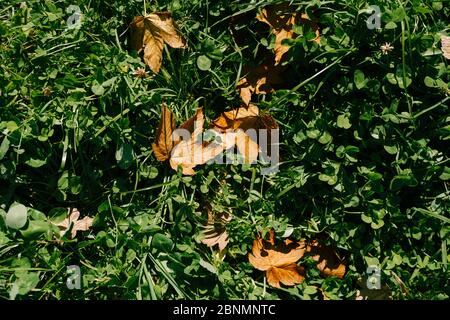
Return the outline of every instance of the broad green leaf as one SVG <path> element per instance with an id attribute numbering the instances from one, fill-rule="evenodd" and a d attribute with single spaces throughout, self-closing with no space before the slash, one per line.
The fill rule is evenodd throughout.
<path id="1" fill-rule="evenodd" d="M 105 88 L 96 81 L 95 80 L 91 88 L 91 89 L 94 94 L 98 96 L 102 96 L 105 92 Z"/>
<path id="2" fill-rule="evenodd" d="M 342 115 L 344 114 L 337 116 L 337 126 L 341 128 L 348 129 L 351 127 L 351 124 L 349 119 L 347 115 Z"/>
<path id="3" fill-rule="evenodd" d="M 116 159 L 118 162 L 119 167 L 123 169 L 128 169 L 132 164 L 134 160 L 134 153 L 131 144 L 125 143 L 120 145 L 120 146 L 117 150 L 115 155 Z"/>
<path id="4" fill-rule="evenodd" d="M 411 69 L 410 71 L 409 67 L 405 66 L 405 72 L 404 74 L 402 65 L 398 65 L 396 69 L 396 74 L 395 74 L 397 82 L 399 87 L 403 89 L 408 87 L 412 82 L 411 75 Z"/>
<path id="5" fill-rule="evenodd" d="M 397 154 L 398 150 L 397 146 L 393 145 L 391 146 L 385 145 L 383 146 L 386 151 L 387 152 L 392 155 L 393 155 Z"/>
<path id="6" fill-rule="evenodd" d="M 172 250 L 173 246 L 173 241 L 164 235 L 160 233 L 158 233 L 154 235 L 152 241 L 152 246 L 160 251 L 170 252 Z"/>
<path id="7" fill-rule="evenodd" d="M 318 140 L 318 142 L 322 144 L 326 144 L 330 143 L 333 139 L 333 138 L 328 132 L 324 132 Z"/>
<path id="8" fill-rule="evenodd" d="M 365 77 L 364 73 L 361 70 L 357 69 L 354 73 L 354 82 L 357 88 L 358 89 L 362 89 L 366 84 L 367 83 Z"/>
<path id="9" fill-rule="evenodd" d="M 384 28 L 387 30 L 395 29 L 397 26 L 395 22 L 391 21 L 387 23 Z"/>
<path id="10" fill-rule="evenodd" d="M 201 266 L 210 272 L 214 274 L 217 274 L 217 270 L 213 265 L 206 261 L 202 259 L 200 259 L 199 262 L 200 266 Z"/>
<path id="11" fill-rule="evenodd" d="M 18 203 L 14 203 L 9 209 L 6 215 L 6 217 L 5 222 L 8 227 L 15 229 L 20 229 L 25 226 L 25 225 L 27 221 L 27 208 L 23 205 Z"/>
<path id="12" fill-rule="evenodd" d="M 412 187 L 417 186 L 418 182 L 414 177 L 414 176 L 407 174 L 399 174 L 401 175 L 397 175 L 391 180 L 390 187 L 392 191 L 397 191 L 406 186 L 408 187 Z"/>
<path id="13" fill-rule="evenodd" d="M 51 229 L 51 227 L 50 223 L 46 221 L 32 220 L 31 220 L 28 225 L 26 229 L 21 231 L 21 234 L 26 238 L 31 238 L 36 237 L 47 232 Z"/>
<path id="14" fill-rule="evenodd" d="M 1 144 L 0 145 L 0 160 L 2 160 L 7 152 L 9 148 L 10 144 L 10 143 L 7 137 L 4 137 L 4 138 Z"/>
<path id="15" fill-rule="evenodd" d="M 439 177 L 442 180 L 449 180 L 450 178 L 450 167 L 445 166 L 443 171 Z"/>
<path id="16" fill-rule="evenodd" d="M 362 214 L 361 215 L 362 222 L 363 221 L 366 223 L 370 223 L 372 222 L 372 218 L 371 217 L 366 215 L 364 213 Z"/>
<path id="17" fill-rule="evenodd" d="M 424 84 L 428 87 L 434 87 L 436 86 L 435 81 L 434 79 L 428 76 L 426 76 L 424 80 Z"/>
<path id="18" fill-rule="evenodd" d="M 8 121 L 6 125 L 6 127 L 9 132 L 13 132 L 18 129 L 18 124 L 17 126 L 16 122 L 12 121 Z"/>
<path id="19" fill-rule="evenodd" d="M 26 159 L 25 163 L 30 166 L 34 168 L 38 168 L 41 167 L 46 164 L 46 159 L 42 160 L 43 159 L 37 159 L 31 158 L 27 160 Z"/>
<path id="20" fill-rule="evenodd" d="M 209 70 L 211 67 L 211 61 L 208 57 L 204 55 L 200 55 L 197 59 L 197 65 L 200 70 L 205 71 Z"/>
<path id="21" fill-rule="evenodd" d="M 24 273 L 20 273 L 20 275 L 16 275 L 17 279 L 13 282 L 9 293 L 10 295 L 10 299 L 13 300 L 15 299 L 17 295 L 25 295 L 36 287 L 39 282 L 39 274 L 36 272 L 22 272 Z"/>

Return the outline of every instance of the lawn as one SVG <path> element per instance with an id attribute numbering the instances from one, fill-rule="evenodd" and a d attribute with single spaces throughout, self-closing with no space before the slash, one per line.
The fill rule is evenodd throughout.
<path id="1" fill-rule="evenodd" d="M 317 300 L 392 299 L 449 299 L 450 179 L 450 2 L 429 0 L 365 1 L 190 0 L 126 1 L 56 0 L 0 1 L 0 299 L 312 299 Z M 264 141 L 240 134 L 230 150 L 235 150 L 223 164 L 174 156 L 184 145 L 201 145 L 216 153 L 215 140 L 222 147 L 227 129 L 265 129 L 270 137 L 268 155 L 252 163 Z M 201 131 L 188 130 L 188 140 L 167 142 L 165 134 L 194 123 L 202 124 Z M 195 141 L 203 133 L 204 143 Z"/>

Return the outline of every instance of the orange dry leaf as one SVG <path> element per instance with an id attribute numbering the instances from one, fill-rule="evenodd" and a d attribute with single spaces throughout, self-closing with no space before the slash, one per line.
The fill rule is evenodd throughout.
<path id="1" fill-rule="evenodd" d="M 144 17 L 140 16 L 135 17 L 130 26 L 131 32 L 131 47 L 139 52 L 144 48 L 144 61 L 154 73 L 158 73 L 160 69 L 162 62 L 163 47 L 165 43 L 174 48 L 186 48 L 186 41 L 178 31 L 176 25 L 172 19 L 170 12 L 155 12 Z"/>
<path id="2" fill-rule="evenodd" d="M 176 127 L 175 119 L 173 114 L 164 103 L 161 110 L 161 118 L 160 123 L 157 130 L 156 137 L 156 142 L 152 144 L 152 148 L 155 156 L 159 161 L 164 161 L 168 159 L 172 150 L 174 146 L 173 132 Z"/>
<path id="3" fill-rule="evenodd" d="M 260 150 L 257 141 L 258 120 L 259 116 L 259 110 L 255 105 L 251 105 L 247 108 L 243 107 L 222 113 L 218 118 L 213 121 L 211 125 L 212 129 L 222 132 L 233 135 L 233 145 L 235 144 L 238 150 L 243 157 L 245 163 L 250 164 L 256 161 Z M 254 129 L 254 135 L 253 139 L 243 130 Z"/>
<path id="4" fill-rule="evenodd" d="M 178 129 L 173 132 L 174 145 L 177 145 L 180 141 L 184 140 L 188 140 L 193 134 L 198 135 L 203 131 L 204 115 L 203 108 L 198 108 L 195 115 L 187 120 L 182 124 L 180 125 Z"/>
<path id="5" fill-rule="evenodd" d="M 307 23 L 315 30 L 316 38 L 313 40 L 320 44 L 320 33 L 317 25 L 310 20 L 307 14 L 300 14 L 292 11 L 292 7 L 285 4 L 275 5 L 264 7 L 256 18 L 260 21 L 269 25 L 272 29 L 272 31 L 275 36 L 275 45 L 274 49 L 275 53 L 275 66 L 282 60 L 284 54 L 289 50 L 289 46 L 282 44 L 283 40 L 289 39 L 293 39 L 295 36 L 293 29 L 294 24 Z"/>
<path id="6" fill-rule="evenodd" d="M 346 265 L 342 264 L 340 260 L 332 249 L 319 243 L 315 240 L 308 245 L 307 251 L 312 255 L 314 260 L 318 262 L 317 267 L 324 276 L 335 276 L 342 279 L 344 276 L 346 269 Z"/>
<path id="7" fill-rule="evenodd" d="M 270 130 L 278 127 L 274 119 L 269 115 L 260 115 L 257 106 L 251 105 L 247 108 L 244 107 L 227 112 L 221 113 L 223 114 L 211 123 L 209 131 L 214 137 L 213 141 L 203 141 L 204 125 L 204 118 L 203 109 L 198 109 L 195 115 L 175 130 L 175 120 L 172 113 L 163 104 L 161 120 L 157 133 L 157 141 L 151 145 L 156 157 L 159 161 L 169 160 L 171 167 L 176 170 L 181 165 L 183 174 L 187 175 L 191 175 L 195 174 L 194 167 L 208 162 L 215 159 L 225 151 L 236 147 L 239 152 L 243 157 L 245 163 L 251 164 L 257 160 L 260 150 L 258 143 L 258 129 L 268 129 L 267 137 L 270 145 Z"/>
<path id="8" fill-rule="evenodd" d="M 215 141 L 207 143 L 202 141 L 204 118 L 203 109 L 199 108 L 194 116 L 188 120 L 175 130 L 176 125 L 173 113 L 164 105 L 162 107 L 161 120 L 157 132 L 156 142 L 151 145 L 155 156 L 159 161 L 169 160 L 171 167 L 176 170 L 180 164 L 182 167 L 182 173 L 186 175 L 192 175 L 196 172 L 192 169 L 197 165 L 203 164 L 220 155 L 223 151 L 235 146 L 236 134 L 219 133 L 217 136 L 219 142 Z"/>
<path id="9" fill-rule="evenodd" d="M 238 150 L 244 157 L 245 163 L 253 163 L 257 158 L 260 151 L 260 148 L 257 142 L 258 130 L 263 129 L 267 129 L 267 138 L 270 146 L 270 130 L 279 128 L 276 122 L 271 116 L 267 114 L 260 115 L 258 107 L 252 104 L 247 107 L 243 107 L 226 112 L 223 113 L 211 123 L 211 128 L 220 132 L 226 132 L 230 130 L 238 130 L 236 134 L 236 145 Z M 267 149 L 268 152 L 270 156 L 270 148 Z M 240 129 L 244 131 L 239 131 Z M 255 131 L 250 131 L 252 129 Z"/>
<path id="10" fill-rule="evenodd" d="M 170 161 L 171 167 L 176 170 L 180 164 L 184 175 L 191 175 L 195 174 L 194 167 L 198 165 L 204 164 L 220 155 L 224 151 L 234 146 L 235 142 L 235 134 L 221 133 L 217 134 L 214 141 L 210 142 L 203 142 L 203 131 L 204 117 L 203 112 L 200 108 L 194 117 L 184 123 L 179 129 L 186 129 L 185 133 L 191 133 L 190 137 L 186 137 L 183 141 L 179 142 L 180 138 L 180 135 L 176 134 L 174 138 L 176 141 L 176 145 L 171 152 Z"/>
<path id="11" fill-rule="evenodd" d="M 268 242 L 260 238 L 253 241 L 252 253 L 248 255 L 250 263 L 257 269 L 262 271 L 266 271 L 267 281 L 271 286 L 279 288 L 281 283 L 287 286 L 292 286 L 302 282 L 304 278 L 301 267 L 297 266 L 296 262 L 305 254 L 307 248 L 304 242 L 294 242 L 287 240 L 277 246 L 275 245 L 274 232 L 273 228 L 270 232 Z"/>
<path id="12" fill-rule="evenodd" d="M 240 80 L 237 85 L 237 88 L 243 101 L 246 106 L 250 104 L 252 94 L 267 94 L 273 91 L 273 86 L 276 85 L 282 84 L 284 81 L 281 75 L 286 68 L 285 66 L 278 65 L 274 67 L 273 63 L 262 63 L 264 64 L 252 69 L 248 68 L 244 68 L 245 74 Z"/>
<path id="13" fill-rule="evenodd" d="M 244 130 L 253 129 L 257 130 L 262 129 L 275 129 L 279 127 L 276 122 L 269 114 L 260 115 L 259 108 L 255 105 L 251 104 L 247 107 L 243 107 L 222 113 L 219 117 L 212 121 L 210 127 L 221 132 L 225 132 L 230 129 L 237 130 L 235 129 L 240 129 Z"/>
<path id="14" fill-rule="evenodd" d="M 193 169 L 195 166 L 207 163 L 209 161 L 213 160 L 221 154 L 222 154 L 224 150 L 227 150 L 234 146 L 235 140 L 234 142 L 235 134 L 219 134 L 214 141 L 207 143 L 202 142 L 202 132 L 197 133 L 195 131 L 189 140 L 184 140 L 175 146 L 170 157 L 170 164 L 172 168 L 176 170 L 180 164 L 181 165 L 183 175 L 193 175 L 196 173 Z"/>
<path id="15" fill-rule="evenodd" d="M 212 212 L 211 208 L 209 206 L 208 211 L 208 220 L 203 233 L 205 237 L 201 242 L 209 247 L 212 247 L 217 244 L 219 248 L 219 250 L 223 250 L 227 245 L 229 241 L 228 238 L 228 234 L 225 227 L 228 222 L 231 221 L 232 217 L 229 213 L 222 213 L 215 215 Z"/>
<path id="16" fill-rule="evenodd" d="M 183 123 L 183 124 L 178 128 L 187 130 L 192 134 L 197 127 L 197 126 L 201 126 L 203 128 L 204 119 L 204 115 L 203 108 L 198 108 L 195 115 Z"/>
<path id="17" fill-rule="evenodd" d="M 69 209 L 68 213 L 69 213 L 68 217 L 63 220 L 63 221 L 59 223 L 54 224 L 60 228 L 60 237 L 64 236 L 66 232 L 70 229 L 71 231 L 71 239 L 75 238 L 77 231 L 87 231 L 92 226 L 93 218 L 87 216 L 80 220 L 79 221 L 80 212 L 75 208 Z"/>
<path id="18" fill-rule="evenodd" d="M 260 238 L 254 240 L 252 251 L 249 255 L 249 262 L 256 268 L 266 272 L 267 279 L 270 285 L 276 287 L 280 287 L 280 282 L 285 285 L 294 285 L 301 282 L 305 276 L 298 273 L 299 269 L 303 273 L 304 269 L 295 263 L 300 259 L 308 252 L 314 260 L 318 262 L 317 267 L 323 276 L 335 276 L 339 278 L 343 278 L 346 269 L 345 265 L 341 263 L 335 252 L 328 247 L 321 245 L 315 240 L 308 244 L 303 241 L 297 241 L 285 240 L 277 245 L 274 236 L 273 228 L 270 232 L 268 242 Z"/>

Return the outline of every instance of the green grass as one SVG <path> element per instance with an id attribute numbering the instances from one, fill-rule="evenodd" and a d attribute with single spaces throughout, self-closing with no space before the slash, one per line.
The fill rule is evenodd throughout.
<path id="1" fill-rule="evenodd" d="M 306 26 L 295 28 L 299 36 L 291 42 L 284 84 L 273 93 L 253 97 L 261 110 L 269 110 L 281 128 L 281 170 L 274 176 L 261 176 L 261 166 L 209 165 L 199 167 L 195 176 L 185 178 L 154 158 L 151 149 L 163 100 L 181 121 L 193 115 L 198 106 L 204 106 L 207 119 L 213 119 L 222 111 L 241 106 L 236 86 L 244 65 L 258 65 L 271 51 L 274 41 L 267 26 L 254 18 L 259 9 L 275 1 L 241 1 L 162 0 L 146 2 L 146 12 L 170 10 L 189 44 L 186 50 L 165 48 L 162 72 L 140 79 L 132 74 L 137 67 L 145 67 L 140 56 L 129 50 L 128 24 L 145 10 L 143 1 L 48 0 L 19 2 L 5 0 L 0 4 L 0 215 L 4 217 L 14 201 L 28 207 L 28 223 L 21 231 L 8 228 L 0 217 L 0 297 L 22 299 L 279 299 L 321 299 L 317 286 L 334 299 L 353 299 L 369 265 L 379 265 L 383 284 L 391 288 L 393 299 L 449 299 L 450 177 L 449 147 L 450 131 L 450 65 L 440 52 L 440 34 L 450 35 L 450 7 L 448 2 L 424 1 L 291 1 L 294 6 L 318 20 L 322 37 L 320 46 L 306 39 L 312 34 Z M 278 236 L 293 228 L 292 238 L 321 238 L 344 258 L 348 270 L 344 279 L 322 278 L 311 268 L 304 284 L 276 290 L 266 285 L 263 272 L 253 269 L 246 256 L 258 232 L 266 232 L 273 226 Z M 201 229 L 206 220 L 204 205 L 207 200 L 216 212 L 232 212 L 233 218 L 227 227 L 231 239 L 224 256 L 201 243 Z M 59 244 L 46 220 L 67 211 L 68 206 L 78 208 L 83 216 L 95 216 L 93 228 Z M 368 30 L 366 7 L 376 3 L 382 10 L 381 30 Z M 76 3 L 84 14 L 80 29 L 67 29 L 67 7 Z M 67 266 L 79 265 L 83 281 L 81 290 L 67 289 Z M 211 60 L 211 69 L 202 72 L 196 62 L 202 54 Z M 379 49 L 387 41 L 395 48 L 384 56 Z"/>

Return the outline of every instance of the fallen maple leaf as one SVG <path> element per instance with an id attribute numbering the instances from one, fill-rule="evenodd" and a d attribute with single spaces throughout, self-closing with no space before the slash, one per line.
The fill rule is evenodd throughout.
<path id="1" fill-rule="evenodd" d="M 317 267 L 320 271 L 322 275 L 327 276 L 335 276 L 341 279 L 343 278 L 347 267 L 343 264 L 332 249 L 319 243 L 318 241 L 314 240 L 308 246 L 307 250 L 312 256 L 313 260 L 318 261 Z"/>
<path id="2" fill-rule="evenodd" d="M 276 65 L 276 66 L 271 62 L 266 62 L 255 68 L 244 68 L 245 74 L 239 81 L 237 85 L 237 88 L 243 101 L 245 105 L 249 105 L 251 100 L 252 94 L 268 94 L 274 90 L 273 86 L 276 85 L 282 84 L 284 81 L 281 75 L 286 68 L 286 66 Z"/>
<path id="3" fill-rule="evenodd" d="M 169 160 L 171 167 L 176 170 L 180 164 L 184 175 L 192 175 L 196 172 L 192 169 L 197 165 L 203 164 L 213 159 L 226 149 L 232 147 L 234 136 L 224 134 L 220 134 L 220 139 L 221 143 L 205 143 L 202 139 L 204 116 L 202 108 L 198 108 L 196 114 L 185 122 L 177 129 L 175 119 L 173 114 L 163 103 L 161 114 L 161 118 L 156 135 L 156 142 L 151 145 L 155 156 L 159 161 Z"/>
<path id="4" fill-rule="evenodd" d="M 68 210 L 68 217 L 63 220 L 62 222 L 58 223 L 53 223 L 60 228 L 60 237 L 64 236 L 67 231 L 71 228 L 71 239 L 75 238 L 77 231 L 87 231 L 92 226 L 93 218 L 87 216 L 80 220 L 79 221 L 80 212 L 75 208 Z"/>
<path id="5" fill-rule="evenodd" d="M 209 247 L 212 247 L 217 244 L 220 250 L 226 249 L 225 248 L 229 242 L 228 238 L 228 234 L 225 227 L 228 222 L 231 221 L 232 217 L 231 215 L 227 213 L 213 214 L 211 209 L 209 206 L 208 211 L 208 219 L 203 231 L 205 237 L 201 242 Z"/>
<path id="6" fill-rule="evenodd" d="M 247 107 L 242 107 L 225 112 L 222 113 L 219 117 L 212 121 L 210 127 L 221 132 L 225 132 L 230 129 L 237 130 L 235 129 L 240 129 L 244 130 L 253 129 L 257 130 L 262 129 L 277 129 L 278 126 L 275 120 L 268 114 L 260 115 L 259 108 L 255 105 L 251 104 Z"/>
<path id="7" fill-rule="evenodd" d="M 279 5 L 274 5 L 263 8 L 256 18 L 260 21 L 269 25 L 272 29 L 272 31 L 275 36 L 275 45 L 274 49 L 275 55 L 275 65 L 280 63 L 285 53 L 289 50 L 289 46 L 282 43 L 285 39 L 293 39 L 295 36 L 293 29 L 294 24 L 308 23 L 316 33 L 316 38 L 313 40 L 320 44 L 320 33 L 317 25 L 309 19 L 308 15 L 304 13 L 300 14 L 296 12 L 292 12 L 293 8 L 286 4 Z"/>
<path id="8" fill-rule="evenodd" d="M 173 133 L 176 127 L 175 119 L 173 114 L 164 103 L 161 110 L 161 119 L 157 130 L 156 137 L 156 142 L 152 144 L 152 148 L 155 156 L 159 161 L 164 161 L 168 159 L 172 150 L 174 146 L 174 142 Z"/>
<path id="9" fill-rule="evenodd" d="M 253 243 L 252 252 L 248 254 L 249 261 L 255 268 L 262 271 L 266 271 L 266 275 L 269 285 L 279 288 L 281 283 L 287 286 L 292 286 L 302 282 L 305 277 L 299 273 L 303 273 L 302 267 L 298 266 L 296 263 L 305 253 L 307 249 L 304 242 L 293 242 L 289 240 L 286 240 L 277 246 L 275 245 L 274 230 L 272 229 L 269 234 L 269 240 L 267 241 L 261 238 L 256 239 Z"/>
<path id="10" fill-rule="evenodd" d="M 215 140 L 207 143 L 202 141 L 202 133 L 196 133 L 195 131 L 189 140 L 184 140 L 175 146 L 170 157 L 170 164 L 172 168 L 176 170 L 180 164 L 181 165 L 183 175 L 191 175 L 195 174 L 194 167 L 208 162 L 213 160 L 225 151 L 233 147 L 235 143 L 235 135 L 231 133 L 218 134 Z"/>
<path id="11" fill-rule="evenodd" d="M 192 169 L 197 165 L 203 164 L 212 159 L 223 152 L 223 145 L 214 143 L 204 144 L 202 137 L 204 124 L 204 119 L 203 110 L 199 109 L 194 117 L 185 122 L 179 129 L 185 129 L 184 133 L 190 133 L 190 136 L 186 139 L 179 142 L 181 135 L 174 135 L 177 142 L 171 153 L 170 162 L 171 167 L 176 170 L 180 164 L 182 167 L 182 173 L 186 175 L 192 175 L 196 172 Z"/>
<path id="12" fill-rule="evenodd" d="M 210 127 L 220 132 L 228 132 L 233 129 L 236 133 L 236 145 L 240 153 L 243 155 L 245 163 L 253 163 L 257 159 L 260 149 L 257 138 L 258 130 L 263 129 L 267 130 L 268 147 L 267 151 L 270 157 L 270 135 L 271 129 L 278 129 L 278 126 L 276 122 L 270 115 L 266 114 L 260 115 L 258 107 L 252 104 L 247 107 L 243 107 L 226 112 L 224 112 L 212 122 Z M 252 129 L 255 131 L 247 131 Z"/>
<path id="13" fill-rule="evenodd" d="M 197 131 L 196 135 L 198 135 L 203 129 L 204 119 L 204 115 L 203 108 L 198 108 L 195 115 L 184 122 L 178 129 L 186 130 L 184 132 L 179 130 L 175 130 L 174 133 L 174 143 L 175 145 L 179 143 L 182 139 L 180 138 L 182 137 L 184 133 L 189 133 L 189 135 L 195 134 L 194 133 L 194 132 L 197 128 Z"/>
<path id="14" fill-rule="evenodd" d="M 267 114 L 263 115 L 259 115 L 259 110 L 256 106 L 252 105 L 247 108 L 241 108 L 226 112 L 211 123 L 209 131 L 214 138 L 212 141 L 204 141 L 204 118 L 203 109 L 199 108 L 194 116 L 188 120 L 175 130 L 175 120 L 171 111 L 164 104 L 162 108 L 161 120 L 157 132 L 157 137 L 156 142 L 152 144 L 152 148 L 156 157 L 160 161 L 169 160 L 171 167 L 176 170 L 181 165 L 183 175 L 191 175 L 195 174 L 194 167 L 211 161 L 215 159 L 225 151 L 233 148 L 236 146 L 239 152 L 244 157 L 244 162 L 250 164 L 257 160 L 260 150 L 257 140 L 258 129 L 268 129 L 269 133 L 271 129 L 278 128 L 278 126 L 273 118 Z M 266 136 L 270 140 L 270 133 Z"/>
<path id="15" fill-rule="evenodd" d="M 179 32 L 171 16 L 171 12 L 156 12 L 145 16 L 136 16 L 130 26 L 131 34 L 131 47 L 139 52 L 144 48 L 144 61 L 154 73 L 158 73 L 160 69 L 162 62 L 163 47 L 165 43 L 174 48 L 186 48 L 186 41 Z"/>

